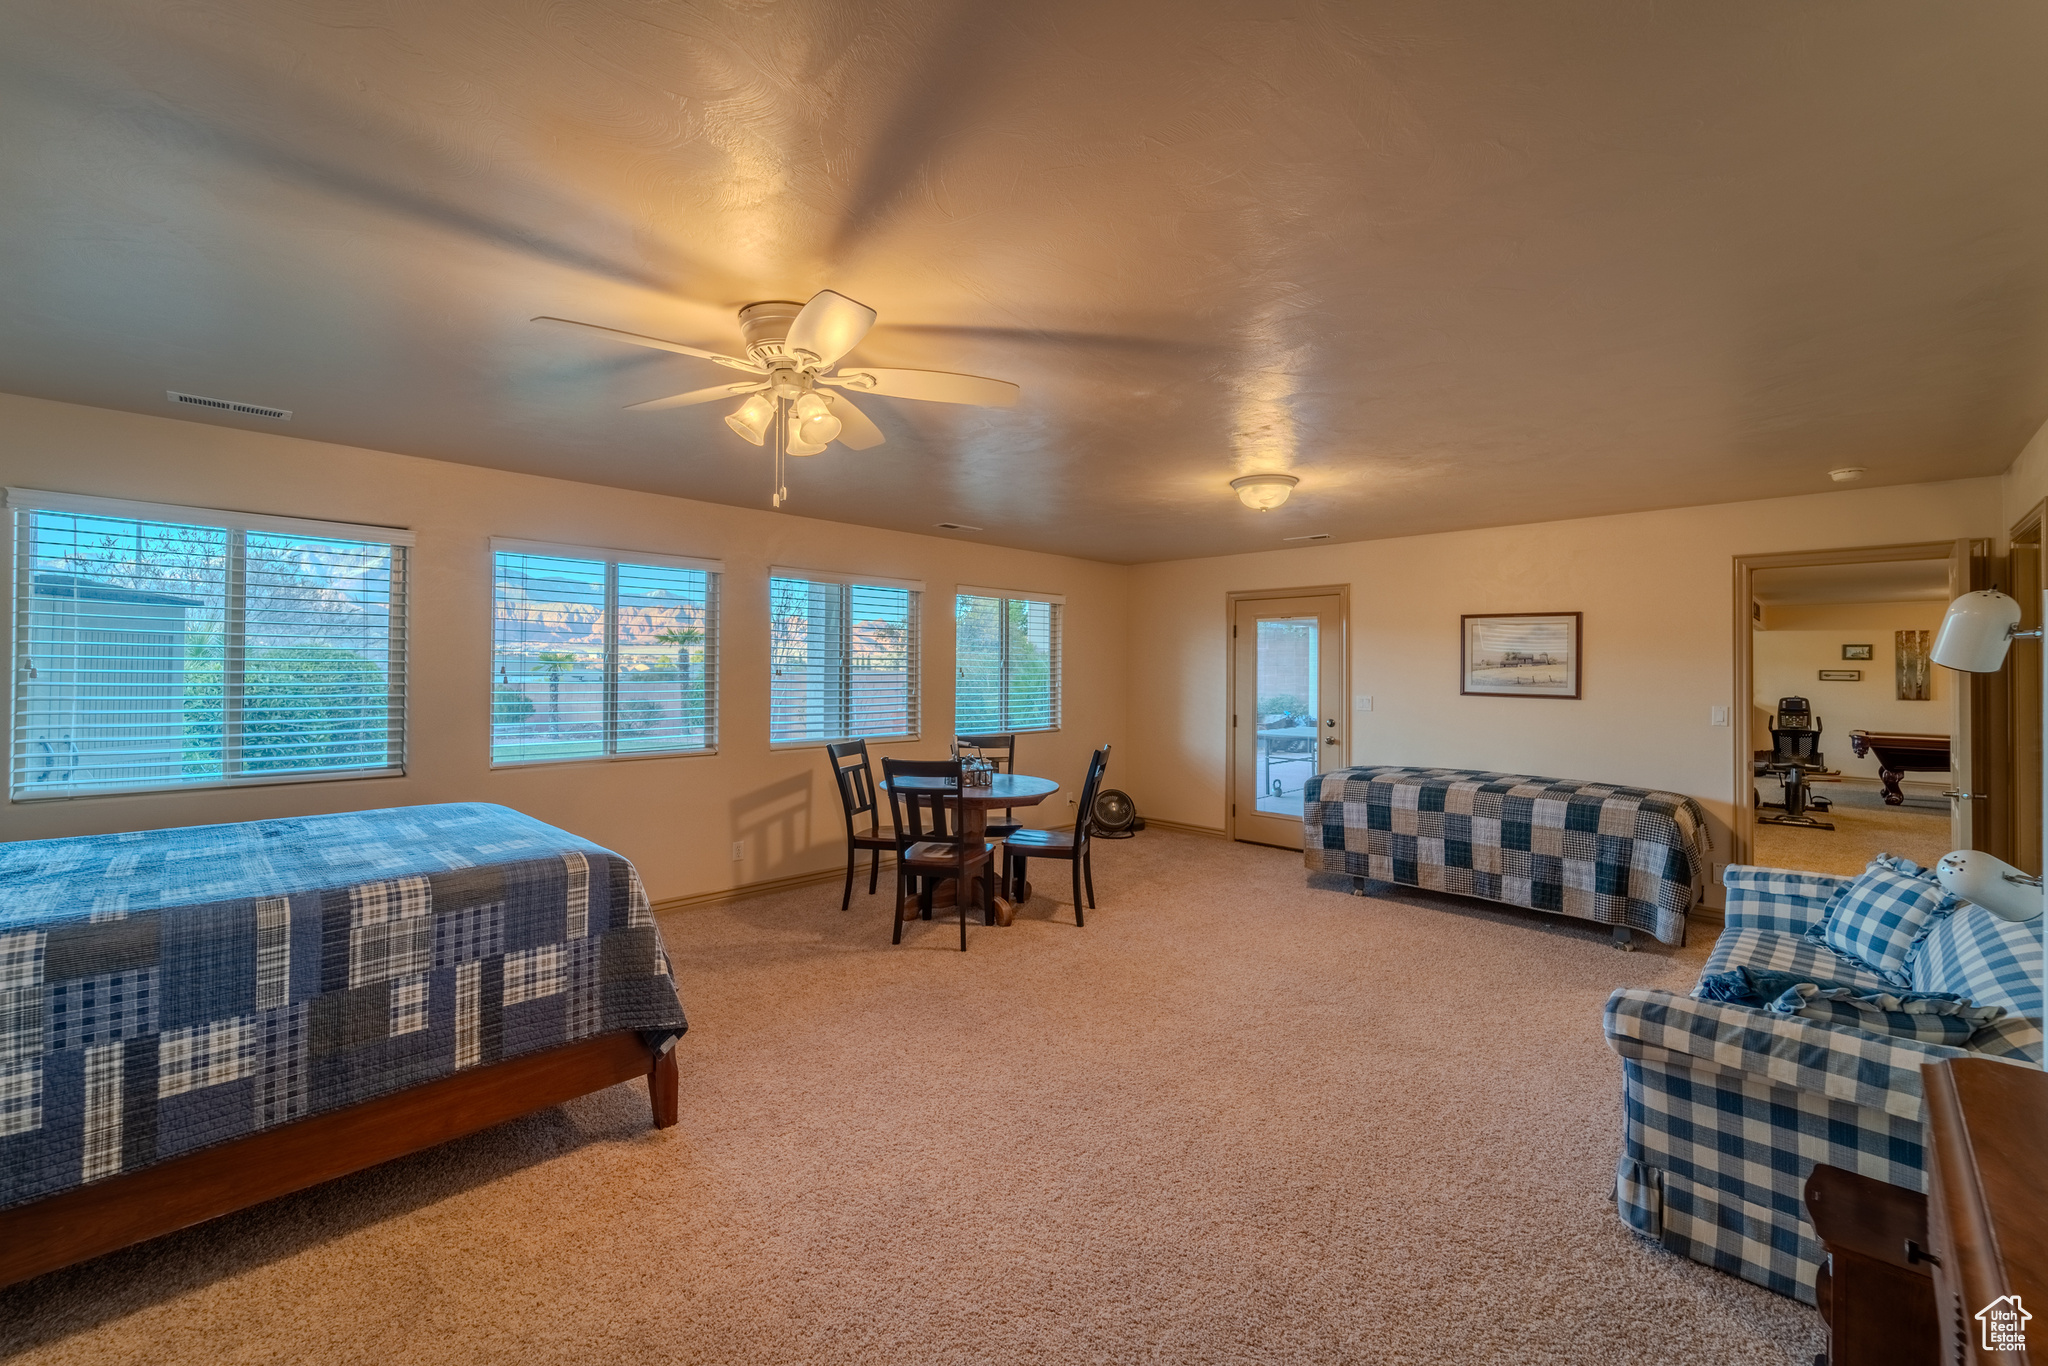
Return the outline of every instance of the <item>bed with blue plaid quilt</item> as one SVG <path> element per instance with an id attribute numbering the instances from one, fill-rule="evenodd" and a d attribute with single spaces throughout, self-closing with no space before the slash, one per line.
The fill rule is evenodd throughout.
<path id="1" fill-rule="evenodd" d="M 428 806 L 0 845 L 0 1209 L 476 1067 L 615 1031 L 679 1035 L 686 1023 L 645 891 L 631 863 L 613 852 L 502 806 L 476 803 Z"/>
<path id="2" fill-rule="evenodd" d="M 1684 944 L 1688 914 L 1705 892 L 1709 844 L 1704 811 L 1692 798 L 1661 791 L 1470 770 L 1380 766 L 1351 768 L 1315 775 L 1304 786 L 1304 858 L 1309 868 L 1490 900 L 1645 932 L 1668 944 Z"/>

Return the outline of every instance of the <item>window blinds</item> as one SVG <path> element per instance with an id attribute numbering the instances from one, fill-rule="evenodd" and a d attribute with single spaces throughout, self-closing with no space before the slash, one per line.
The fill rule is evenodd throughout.
<path id="1" fill-rule="evenodd" d="M 404 771 L 406 684 L 406 532 L 8 490 L 15 542 L 15 692 L 9 789 L 16 800 L 116 791 L 385 775 Z"/>
<path id="2" fill-rule="evenodd" d="M 811 743 L 852 738 L 907 738 L 916 735 L 919 722 L 919 592 L 915 588 L 784 576 L 777 570 L 771 578 L 771 743 Z"/>
<path id="3" fill-rule="evenodd" d="M 973 734 L 1057 729 L 1061 714 L 1060 605 L 1059 601 L 988 595 L 964 591 L 956 595 L 956 667 L 955 734 Z"/>
<path id="4" fill-rule="evenodd" d="M 629 559 L 494 541 L 495 617 L 492 692 L 493 763 L 507 764 L 631 755 L 707 752 L 717 744 L 717 607 L 719 574 L 713 563 L 642 555 Z"/>

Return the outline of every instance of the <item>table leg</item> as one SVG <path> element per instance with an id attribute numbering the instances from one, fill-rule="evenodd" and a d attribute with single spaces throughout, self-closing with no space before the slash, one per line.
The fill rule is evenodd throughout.
<path id="1" fill-rule="evenodd" d="M 1904 798 L 1901 782 L 1905 772 L 1881 766 L 1880 775 L 1884 795 L 1883 799 L 1886 804 L 1895 806 L 1903 804 Z"/>

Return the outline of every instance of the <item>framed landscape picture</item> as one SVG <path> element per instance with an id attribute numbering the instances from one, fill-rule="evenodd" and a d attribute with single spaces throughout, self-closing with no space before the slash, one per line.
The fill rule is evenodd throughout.
<path id="1" fill-rule="evenodd" d="M 1462 693 L 1468 695 L 1516 696 L 1577 699 L 1580 695 L 1582 613 L 1464 615 L 1462 619 Z"/>

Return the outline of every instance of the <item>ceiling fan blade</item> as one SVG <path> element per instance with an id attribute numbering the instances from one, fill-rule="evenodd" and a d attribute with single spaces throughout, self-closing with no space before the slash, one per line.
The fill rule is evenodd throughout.
<path id="1" fill-rule="evenodd" d="M 989 378 L 948 372 L 860 366 L 826 378 L 822 382 L 861 392 L 901 398 L 1003 408 L 1015 406 L 1021 391 L 1017 384 Z"/>
<path id="2" fill-rule="evenodd" d="M 626 411 L 653 411 L 691 406 L 760 391 L 768 387 L 765 383 L 747 383 L 743 382 L 709 387 L 658 399 L 627 405 Z"/>
<path id="3" fill-rule="evenodd" d="M 876 311 L 829 289 L 813 295 L 793 321 L 783 344 L 785 352 L 805 351 L 815 356 L 821 365 L 829 366 L 847 353 L 865 337 L 877 318 Z"/>
<path id="4" fill-rule="evenodd" d="M 575 321 L 544 316 L 531 319 L 535 323 L 602 335 L 614 340 L 709 360 L 724 365 L 754 373 L 766 373 L 763 369 L 748 361 L 684 344 Z"/>
<path id="5" fill-rule="evenodd" d="M 878 427 L 843 394 L 833 396 L 831 411 L 841 422 L 841 431 L 836 440 L 853 450 L 864 450 L 883 443 L 887 439 Z"/>

